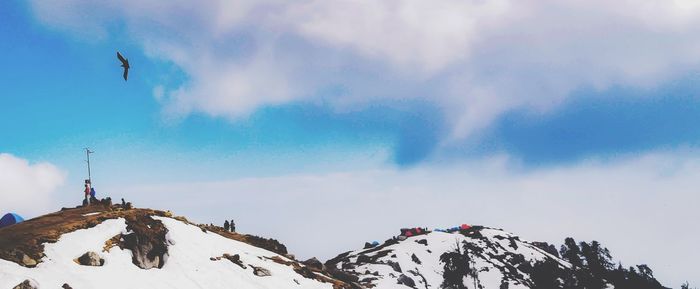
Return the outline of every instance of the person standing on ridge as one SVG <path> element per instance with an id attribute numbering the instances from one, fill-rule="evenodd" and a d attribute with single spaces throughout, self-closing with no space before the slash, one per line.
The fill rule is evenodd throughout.
<path id="1" fill-rule="evenodd" d="M 231 232 L 236 232 L 234 220 L 232 219 L 230 223 L 230 226 Z"/>
<path id="2" fill-rule="evenodd" d="M 90 200 L 91 188 L 90 182 L 89 180 L 85 180 L 85 187 L 84 191 L 85 195 L 85 199 L 84 203 L 90 204 Z"/>
<path id="3" fill-rule="evenodd" d="M 230 225 L 228 221 L 229 220 L 225 220 L 224 225 L 225 232 L 226 231 L 228 232 L 230 229 Z"/>

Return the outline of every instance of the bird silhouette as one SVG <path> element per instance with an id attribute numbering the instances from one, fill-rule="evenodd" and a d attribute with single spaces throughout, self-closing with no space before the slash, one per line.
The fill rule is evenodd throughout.
<path id="1" fill-rule="evenodd" d="M 121 68 L 122 66 L 124 70 L 123 75 L 124 80 L 127 81 L 128 75 L 128 71 L 130 67 L 129 64 L 128 59 L 124 58 L 119 52 L 117 52 L 117 56 L 121 63 L 122 63 Z"/>

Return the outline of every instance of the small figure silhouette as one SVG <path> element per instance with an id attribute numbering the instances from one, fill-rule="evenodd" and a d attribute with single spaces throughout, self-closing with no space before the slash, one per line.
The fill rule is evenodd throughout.
<path id="1" fill-rule="evenodd" d="M 124 58 L 119 52 L 117 52 L 117 56 L 121 63 L 123 64 L 120 66 L 124 68 L 123 77 L 125 81 L 127 81 L 128 75 L 128 71 L 130 67 L 129 64 L 128 59 Z"/>

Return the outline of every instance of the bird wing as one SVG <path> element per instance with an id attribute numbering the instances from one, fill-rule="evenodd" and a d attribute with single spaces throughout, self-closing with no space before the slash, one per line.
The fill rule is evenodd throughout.
<path id="1" fill-rule="evenodd" d="M 119 60 L 123 63 L 127 62 L 127 60 L 118 52 L 117 51 L 117 56 Z"/>
<path id="2" fill-rule="evenodd" d="M 125 80 L 126 81 L 128 77 L 128 70 L 129 70 L 128 68 L 124 68 L 123 77 Z"/>

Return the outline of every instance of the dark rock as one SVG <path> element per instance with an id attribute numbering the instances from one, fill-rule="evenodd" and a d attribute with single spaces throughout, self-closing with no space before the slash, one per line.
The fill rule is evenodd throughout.
<path id="1" fill-rule="evenodd" d="M 271 274 L 269 270 L 261 267 L 253 267 L 254 271 L 253 274 L 260 277 L 271 276 Z"/>
<path id="2" fill-rule="evenodd" d="M 224 258 L 239 266 L 244 269 L 247 269 L 247 266 L 244 265 L 240 259 L 240 255 L 238 254 L 231 255 L 226 253 L 224 254 L 223 254 L 222 258 Z"/>
<path id="3" fill-rule="evenodd" d="M 86 266 L 103 266 L 105 262 L 103 258 L 102 258 L 95 252 L 89 251 L 84 254 L 75 260 L 78 264 Z"/>
<path id="4" fill-rule="evenodd" d="M 401 274 L 398 279 L 398 284 L 405 285 L 410 287 L 415 288 L 415 281 L 411 278 L 403 274 Z"/>
<path id="5" fill-rule="evenodd" d="M 327 267 L 329 268 L 328 273 L 334 278 L 347 283 L 352 283 L 357 282 L 359 281 L 359 277 L 357 276 L 341 270 L 339 270 L 334 267 Z"/>
<path id="6" fill-rule="evenodd" d="M 72 287 L 66 283 L 65 282 L 62 286 L 63 289 L 72 289 Z"/>
<path id="7" fill-rule="evenodd" d="M 357 259 L 357 263 L 362 264 L 370 263 L 371 262 L 371 258 L 369 256 L 365 255 L 358 255 Z"/>
<path id="8" fill-rule="evenodd" d="M 100 202 L 102 205 L 107 206 L 112 206 L 112 201 L 111 197 L 108 197 L 101 199 Z"/>
<path id="9" fill-rule="evenodd" d="M 319 271 L 323 271 L 325 268 L 325 267 L 322 262 L 320 262 L 317 258 L 313 257 L 301 263 L 312 269 Z"/>
<path id="10" fill-rule="evenodd" d="M 263 238 L 258 236 L 250 235 L 245 235 L 246 242 L 254 246 L 268 250 L 278 254 L 286 256 L 288 253 L 286 246 L 281 243 L 275 239 L 271 239 Z M 294 259 L 293 256 L 289 259 Z"/>
<path id="11" fill-rule="evenodd" d="M 12 288 L 15 289 L 37 289 L 37 287 L 35 287 L 34 283 L 29 280 L 26 280 Z"/>
<path id="12" fill-rule="evenodd" d="M 422 265 L 422 263 L 418 257 L 414 254 L 412 254 L 411 259 L 412 257 L 412 261 L 420 265 L 421 263 Z"/>
<path id="13" fill-rule="evenodd" d="M 379 279 L 375 277 L 367 277 L 360 280 L 360 283 L 370 283 Z"/>
<path id="14" fill-rule="evenodd" d="M 427 239 L 421 239 L 416 241 L 417 243 L 422 244 L 427 246 L 428 244 Z"/>
<path id="15" fill-rule="evenodd" d="M 399 263 L 391 261 L 387 261 L 387 264 L 392 267 L 393 270 L 400 273 L 402 272 L 402 270 L 399 264 Z"/>
<path id="16" fill-rule="evenodd" d="M 307 278 L 308 279 L 314 279 L 317 277 L 316 274 L 307 267 L 300 267 L 294 269 L 295 272 L 303 277 Z"/>

